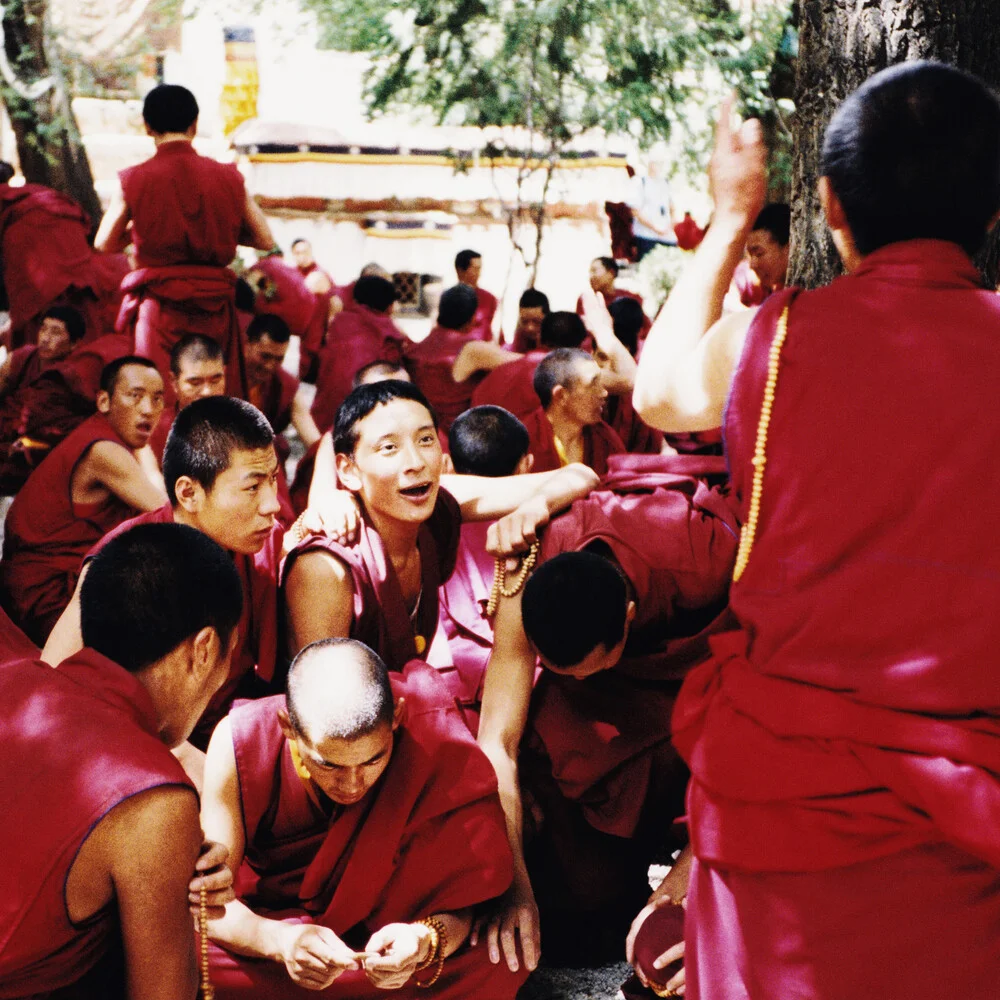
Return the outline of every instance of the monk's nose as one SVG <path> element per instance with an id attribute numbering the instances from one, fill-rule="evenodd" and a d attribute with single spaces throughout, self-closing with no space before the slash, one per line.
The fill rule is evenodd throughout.
<path id="1" fill-rule="evenodd" d="M 259 510 L 260 515 L 271 516 L 276 514 L 282 509 L 278 497 L 278 492 L 276 484 L 268 484 L 260 491 L 261 503 Z"/>

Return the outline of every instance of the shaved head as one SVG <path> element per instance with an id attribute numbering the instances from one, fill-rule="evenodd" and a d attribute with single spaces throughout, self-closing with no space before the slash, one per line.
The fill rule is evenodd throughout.
<path id="1" fill-rule="evenodd" d="M 376 653 L 359 641 L 341 638 L 332 638 L 315 642 L 302 649 L 291 664 L 287 685 L 287 709 L 289 720 L 294 730 L 315 745 L 327 740 L 354 740 L 368 735 L 383 725 L 391 726 L 393 722 L 394 702 L 387 669 Z"/>

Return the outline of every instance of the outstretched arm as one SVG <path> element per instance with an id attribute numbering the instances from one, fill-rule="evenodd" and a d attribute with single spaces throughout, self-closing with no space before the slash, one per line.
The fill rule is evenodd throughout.
<path id="1" fill-rule="evenodd" d="M 291 421 L 303 445 L 308 448 L 320 440 L 321 434 L 311 414 L 309 404 L 300 386 L 293 400 L 291 410 Z"/>
<path id="2" fill-rule="evenodd" d="M 731 97 L 722 106 L 716 133 L 716 144 L 709 170 L 715 209 L 709 230 L 669 297 L 647 337 L 637 374 L 633 399 L 637 413 L 651 427 L 676 432 L 707 430 L 721 425 L 726 396 L 752 315 L 744 312 L 720 320 L 723 300 L 743 251 L 746 238 L 764 200 L 766 151 L 758 122 L 751 120 L 734 130 L 730 125 Z"/>
<path id="3" fill-rule="evenodd" d="M 115 189 L 95 236 L 94 247 L 99 251 L 110 253 L 119 253 L 125 250 L 131 242 L 129 230 L 131 219 L 129 210 L 119 184 Z"/>
<path id="4" fill-rule="evenodd" d="M 477 371 L 490 371 L 504 364 L 519 360 L 522 356 L 505 349 L 493 342 L 471 341 L 464 345 L 453 363 L 452 370 L 453 380 L 457 383 L 463 382 Z"/>

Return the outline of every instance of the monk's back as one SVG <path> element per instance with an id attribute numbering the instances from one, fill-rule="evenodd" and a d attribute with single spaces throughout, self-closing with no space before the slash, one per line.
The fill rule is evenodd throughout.
<path id="1" fill-rule="evenodd" d="M 234 258 L 244 212 L 245 200 L 244 182 L 236 167 L 199 155 L 188 141 L 174 141 L 161 144 L 152 158 L 120 173 L 123 194 L 133 223 L 133 239 L 138 267 L 157 267 L 187 264 L 227 267 Z"/>

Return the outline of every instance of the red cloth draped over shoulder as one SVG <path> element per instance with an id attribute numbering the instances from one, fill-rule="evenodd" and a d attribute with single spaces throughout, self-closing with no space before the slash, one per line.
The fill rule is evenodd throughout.
<path id="1" fill-rule="evenodd" d="M 313 418 L 321 432 L 332 429 L 338 407 L 350 392 L 355 373 L 362 367 L 374 361 L 398 363 L 402 360 L 407 339 L 388 315 L 382 314 L 356 302 L 352 298 L 330 324 L 326 345 L 320 354 L 316 396 L 311 411 Z"/>
<path id="2" fill-rule="evenodd" d="M 263 290 L 259 292 L 255 300 L 254 311 L 256 315 L 274 315 L 284 320 L 293 335 L 298 336 L 302 341 L 311 343 L 317 339 L 321 342 L 325 327 L 325 320 L 316 332 L 312 328 L 317 316 L 316 297 L 306 284 L 303 277 L 297 268 L 286 263 L 278 255 L 260 259 L 247 271 L 245 278 L 253 287 L 258 288 L 258 282 L 263 278 Z"/>
<path id="3" fill-rule="evenodd" d="M 405 355 L 413 380 L 430 402 L 437 416 L 440 427 L 446 434 L 457 416 L 470 407 L 473 392 L 482 379 L 482 373 L 475 373 L 461 383 L 456 383 L 452 375 L 453 364 L 464 346 L 470 342 L 470 337 L 457 331 L 435 326 L 422 342 L 405 344 Z"/>
<path id="4" fill-rule="evenodd" d="M 256 913 L 326 926 L 358 948 L 381 926 L 477 905 L 504 893 L 512 879 L 512 862 L 492 766 L 473 741 L 435 671 L 421 661 L 413 661 L 392 677 L 393 694 L 406 700 L 405 718 L 397 731 L 389 764 L 376 786 L 358 804 L 336 808 L 332 819 L 319 807 L 296 772 L 276 715 L 285 698 L 278 696 L 238 707 L 230 716 L 247 844 L 238 884 L 239 895 Z M 464 947 L 445 962 L 443 975 L 434 988 L 434 996 L 491 1000 L 512 999 L 526 974 L 513 975 L 503 966 L 491 966 L 485 948 Z M 307 992 L 293 986 L 282 964 L 246 960 L 212 947 L 212 977 L 219 996 L 304 996 Z M 335 996 L 374 997 L 384 995 L 358 973 L 346 973 L 326 991 Z M 410 982 L 396 993 L 412 999 L 424 993 Z"/>
<path id="5" fill-rule="evenodd" d="M 23 659 L 36 659 L 39 654 L 39 648 L 14 624 L 6 613 L 0 607 L 0 666 L 13 661 Z"/>
<path id="6" fill-rule="evenodd" d="M 0 798 L 17 822 L 3 825 L 0 871 L 4 888 L 0 896 L 0 998 L 38 997 L 77 984 L 71 995 L 83 999 L 125 994 L 125 982 L 118 981 L 114 993 L 88 990 L 88 975 L 109 952 L 120 947 L 120 931 L 115 903 L 74 927 L 68 918 L 64 894 L 66 881 L 80 848 L 100 819 L 124 799 L 155 787 L 170 785 L 193 788 L 178 762 L 157 736 L 158 722 L 150 696 L 135 677 L 91 649 L 85 649 L 66 660 L 55 670 L 40 661 L 24 659 L 2 666 L 4 696 L 0 710 Z"/>
<path id="7" fill-rule="evenodd" d="M 991 611 L 1000 600 L 1000 551 L 983 543 L 983 527 L 1000 514 L 1000 482 L 992 472 L 982 481 L 982 457 L 1000 448 L 1000 426 L 981 417 L 992 406 L 992 386 L 1000 371 L 1000 298 L 980 287 L 977 271 L 957 245 L 935 241 L 914 241 L 889 245 L 869 255 L 855 272 L 822 289 L 801 293 L 791 305 L 770 427 L 760 519 L 748 567 L 730 596 L 741 629 L 713 640 L 714 657 L 688 676 L 674 715 L 675 742 L 691 765 L 691 833 L 697 856 L 711 863 L 758 872 L 805 872 L 858 863 L 943 840 L 1000 868 L 1000 723 L 994 662 L 1000 635 Z M 772 337 L 791 292 L 770 296 L 753 321 L 729 398 L 726 431 L 734 488 L 745 505 L 750 491 L 752 457 Z M 818 428 L 843 446 L 833 456 L 815 441 Z M 979 470 L 970 490 L 969 469 Z M 955 426 L 976 431 L 954 435 Z"/>
<path id="8" fill-rule="evenodd" d="M 484 289 L 476 287 L 477 308 L 473 318 L 473 326 L 468 338 L 484 341 L 493 340 L 492 324 L 499 304 L 496 296 Z"/>
<path id="9" fill-rule="evenodd" d="M 533 472 L 556 471 L 564 464 L 557 449 L 554 431 L 543 408 L 539 408 L 521 418 L 529 434 L 531 452 L 534 456 Z M 583 430 L 584 453 L 582 461 L 602 477 L 607 472 L 609 458 L 613 455 L 625 452 L 624 443 L 606 422 L 602 421 L 596 424 L 586 426 Z"/>
<path id="10" fill-rule="evenodd" d="M 136 510 L 113 495 L 99 505 L 78 505 L 71 500 L 72 477 L 77 467 L 97 442 L 106 441 L 128 448 L 102 414 L 96 414 L 86 420 L 42 461 L 16 497 L 6 518 L 3 558 L 0 562 L 0 590 L 3 606 L 15 623 L 38 645 L 42 645 L 73 594 L 84 555 L 104 534 L 134 514 Z"/>
<path id="11" fill-rule="evenodd" d="M 682 678 L 708 655 L 708 638 L 729 623 L 725 602 L 738 540 L 738 525 L 727 495 L 702 481 L 674 473 L 669 457 L 655 471 L 650 455 L 645 472 L 621 467 L 614 474 L 615 492 L 603 489 L 576 503 L 546 528 L 539 555 L 540 564 L 562 552 L 580 551 L 597 542 L 607 546 L 634 589 L 637 611 L 622 658 L 616 667 L 580 681 L 543 671 L 533 694 L 529 727 L 551 761 L 552 773 L 564 796 L 581 804 L 588 822 L 598 830 L 624 837 L 633 835 L 650 792 L 660 791 L 664 773 L 673 778 L 679 765 L 670 745 L 670 713 Z"/>
<path id="12" fill-rule="evenodd" d="M 254 673 L 265 683 L 273 680 L 277 664 L 278 620 L 277 575 L 284 531 L 280 525 L 276 525 L 261 550 L 254 555 L 232 554 L 243 588 L 243 611 L 238 627 L 238 644 L 231 659 L 229 675 L 218 692 L 214 695 L 190 738 L 195 746 L 204 749 L 218 721 L 228 713 L 234 699 L 240 692 L 241 683 L 249 682 Z M 108 541 L 138 524 L 153 523 L 172 523 L 174 519 L 172 507 L 168 504 L 156 510 L 131 518 L 109 533 L 86 554 L 91 559 Z"/>
<path id="13" fill-rule="evenodd" d="M 440 489 L 431 517 L 421 526 L 417 543 L 421 559 L 422 586 L 416 621 L 411 620 L 396 574 L 380 537 L 367 518 L 362 519 L 357 543 L 347 547 L 323 535 L 309 535 L 289 552 L 282 565 L 280 578 L 283 585 L 297 558 L 308 551 L 326 551 L 342 561 L 351 572 L 354 588 L 354 607 L 350 635 L 377 652 L 390 670 L 401 670 L 405 663 L 426 653 L 438 625 L 438 589 L 454 570 L 460 535 L 461 513 L 456 500 L 445 489 Z M 418 650 L 418 636 L 423 640 L 423 648 Z"/>
<path id="14" fill-rule="evenodd" d="M 535 370 L 547 354 L 547 350 L 536 350 L 526 354 L 523 358 L 501 365 L 485 376 L 472 393 L 471 406 L 490 405 L 500 406 L 522 419 L 539 407 L 539 399 L 534 389 L 533 380 Z"/>

